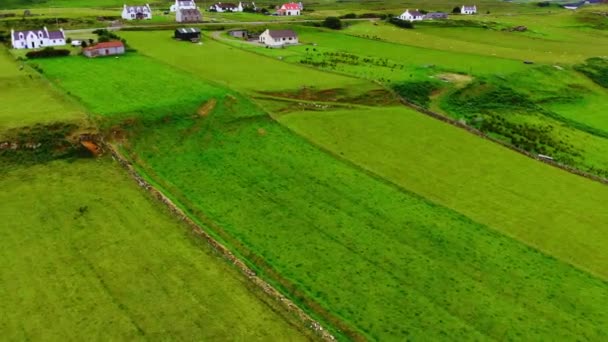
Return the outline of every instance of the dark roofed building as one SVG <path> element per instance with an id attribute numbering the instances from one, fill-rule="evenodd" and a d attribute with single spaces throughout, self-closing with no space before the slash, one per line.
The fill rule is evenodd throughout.
<path id="1" fill-rule="evenodd" d="M 190 22 L 200 22 L 202 18 L 202 16 L 199 10 L 197 9 L 181 9 L 176 12 L 176 21 L 179 22 L 185 23 Z"/>
<path id="2" fill-rule="evenodd" d="M 433 12 L 425 15 L 424 14 L 424 19 L 429 20 L 443 19 L 447 19 L 448 18 L 448 14 L 443 12 Z"/>
<path id="3" fill-rule="evenodd" d="M 179 28 L 175 30 L 174 37 L 176 39 L 195 42 L 196 41 L 200 41 L 201 33 L 200 29 L 196 28 Z"/>

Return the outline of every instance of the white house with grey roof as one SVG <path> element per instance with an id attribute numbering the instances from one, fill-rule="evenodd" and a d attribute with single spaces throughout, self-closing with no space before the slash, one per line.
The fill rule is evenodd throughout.
<path id="1" fill-rule="evenodd" d="M 477 12 L 477 10 L 476 5 L 471 6 L 463 5 L 461 8 L 461 14 L 468 14 L 466 15 L 472 14 L 476 14 Z"/>
<path id="2" fill-rule="evenodd" d="M 192 0 L 175 0 L 175 4 L 171 5 L 170 10 L 172 12 L 177 12 L 180 10 L 190 10 L 197 9 L 197 7 L 196 3 Z"/>
<path id="3" fill-rule="evenodd" d="M 298 36 L 294 31 L 290 30 L 271 30 L 267 29 L 261 34 L 259 38 L 259 42 L 267 46 L 274 47 L 281 47 L 287 45 L 298 44 Z"/>
<path id="4" fill-rule="evenodd" d="M 146 5 L 136 6 L 132 6 L 124 5 L 122 13 L 122 18 L 126 20 L 146 20 L 152 18 L 152 11 L 149 5 L 147 3 Z"/>
<path id="5" fill-rule="evenodd" d="M 11 30 L 11 40 L 13 48 L 18 49 L 32 49 L 46 47 L 66 45 L 64 29 L 59 29 L 59 31 L 50 31 L 45 27 L 42 28 L 44 29 L 20 31 Z"/>
<path id="6" fill-rule="evenodd" d="M 398 17 L 399 19 L 407 21 L 420 21 L 424 19 L 424 15 L 420 12 L 417 10 L 412 10 L 406 9 L 406 11 Z"/>

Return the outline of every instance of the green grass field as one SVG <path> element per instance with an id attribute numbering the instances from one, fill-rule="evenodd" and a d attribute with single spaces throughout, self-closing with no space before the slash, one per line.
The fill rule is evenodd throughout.
<path id="1" fill-rule="evenodd" d="M 254 294 L 246 279 L 197 238 L 190 234 L 185 226 L 170 217 L 168 211 L 146 196 L 109 157 L 98 160 L 58 161 L 26 167 L 2 163 L 0 182 L 1 219 L 0 238 L 0 330 L 5 340 L 58 340 L 105 339 L 128 340 L 171 339 L 240 340 L 303 340 L 307 339 Z"/>
<path id="2" fill-rule="evenodd" d="M 128 118 L 136 116 L 147 119 L 153 119 L 170 113 L 181 114 L 194 112 L 201 104 L 217 93 L 217 89 L 186 73 L 149 58 L 133 54 L 129 54 L 118 58 L 108 58 L 90 59 L 80 56 L 65 58 L 47 59 L 37 62 L 43 70 L 45 76 L 86 105 L 91 112 L 98 115 L 116 118 Z"/>
<path id="3" fill-rule="evenodd" d="M 434 202 L 456 210 L 470 218 L 545 251 L 549 254 L 572 263 L 608 279 L 608 255 L 602 251 L 607 242 L 600 227 L 608 225 L 608 213 L 600 207 L 608 198 L 608 190 L 605 186 L 539 163 L 467 133 L 405 108 L 384 108 L 378 109 L 311 113 L 294 113 L 281 117 L 281 122 L 313 141 L 379 175 Z"/>
<path id="4" fill-rule="evenodd" d="M 450 127 L 412 113 L 411 130 L 419 133 L 410 146 L 395 144 L 402 151 L 437 144 L 455 149 L 460 138 L 464 149 L 474 147 L 493 158 L 484 162 L 474 156 L 463 160 L 456 152 L 432 159 L 441 162 L 432 172 L 418 165 L 416 178 L 426 177 L 436 195 L 421 190 L 424 181 L 408 178 L 420 195 L 428 196 L 433 202 L 394 187 L 320 151 L 274 122 L 239 96 L 220 101 L 213 112 L 204 118 L 174 119 L 133 130 L 129 151 L 142 170 L 202 222 L 213 222 L 214 232 L 258 268 L 258 272 L 274 279 L 308 308 L 313 308 L 350 338 L 357 336 L 372 339 L 498 339 L 502 338 L 567 339 L 583 336 L 592 340 L 606 338 L 608 287 L 606 283 L 463 216 L 440 205 L 439 192 L 446 198 L 460 191 L 470 207 L 477 208 L 484 202 L 487 217 L 477 212 L 477 217 L 493 223 L 508 218 L 512 227 L 523 225 L 516 233 L 567 260 L 570 255 L 583 266 L 605 276 L 606 257 L 603 251 L 604 239 L 598 227 L 608 220 L 600 205 L 607 194 L 602 186 L 529 161 Z M 527 171 L 540 185 L 545 176 L 565 184 L 545 183 L 542 190 L 576 202 L 572 207 L 563 199 L 545 209 L 535 202 L 542 192 L 529 193 L 529 187 L 508 187 L 511 182 L 521 181 Z M 389 120 L 371 121 L 364 137 L 347 127 L 353 122 L 343 118 L 344 130 L 334 134 L 355 147 L 375 140 L 374 134 L 387 133 L 373 125 L 394 126 Z M 395 163 L 376 146 L 362 153 L 379 157 L 369 159 L 371 164 Z M 512 173 L 488 166 L 502 158 L 507 165 L 514 160 L 518 169 Z M 410 159 L 408 164 L 426 163 L 423 150 Z M 512 201 L 523 201 L 516 193 L 521 190 L 530 199 L 517 206 Z M 451 171 L 459 175 L 457 188 L 453 178 L 440 178 Z M 330 113 L 318 113 L 319 121 L 332 120 Z M 383 111 L 369 111 L 369 117 L 383 118 Z M 492 172 L 492 183 L 485 185 L 484 172 Z M 477 180 L 465 171 L 479 168 Z M 467 181 L 480 188 L 474 192 L 467 190 Z M 293 114 L 288 117 L 307 119 L 307 114 Z M 343 151 L 345 157 L 358 161 L 357 156 Z M 502 213 L 502 202 L 513 204 Z M 500 188 L 487 194 L 483 191 L 495 187 Z M 591 197 L 576 194 L 586 190 Z M 576 215 L 581 207 L 587 215 Z M 353 136 L 344 140 L 341 132 Z M 313 133 L 313 141 L 323 135 Z M 424 145 L 415 143 L 426 138 Z"/>
<path id="5" fill-rule="evenodd" d="M 67 121 L 81 123 L 86 119 L 86 112 L 79 104 L 71 100 L 44 79 L 37 73 L 27 68 L 22 68 L 20 63 L 15 62 L 4 48 L 0 47 L 0 104 L 0 136 L 8 129 L 28 126 L 39 123 L 44 124 Z"/>

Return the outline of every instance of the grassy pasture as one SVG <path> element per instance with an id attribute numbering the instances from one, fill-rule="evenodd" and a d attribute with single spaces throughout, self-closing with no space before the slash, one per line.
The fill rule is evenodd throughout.
<path id="1" fill-rule="evenodd" d="M 601 227 L 608 226 L 608 214 L 601 206 L 608 198 L 608 189 L 604 186 L 539 163 L 405 108 L 380 108 L 371 110 L 294 113 L 282 117 L 281 122 L 313 141 L 381 176 L 432 201 L 453 209 L 472 219 L 541 249 L 558 258 L 577 265 L 608 280 L 608 257 L 603 248 L 608 242 Z"/>
<path id="2" fill-rule="evenodd" d="M 255 54 L 208 39 L 204 39 L 202 46 L 173 40 L 171 31 L 154 31 L 152 32 L 120 32 L 121 36 L 128 40 L 131 45 L 138 49 L 144 54 L 186 71 L 191 72 L 202 78 L 244 91 L 263 91 L 294 89 L 305 87 L 322 88 L 362 88 L 369 89 L 370 85 L 366 82 L 355 78 L 327 73 L 285 63 L 279 63 L 271 58 Z"/>
<path id="3" fill-rule="evenodd" d="M 171 113 L 179 114 L 192 113 L 206 100 L 218 93 L 218 89 L 203 82 L 187 73 L 146 57 L 133 54 L 128 54 L 119 58 L 102 58 L 90 59 L 80 56 L 43 60 L 37 61 L 48 78 L 87 106 L 90 111 L 98 115 L 119 119 L 137 116 L 141 118 L 152 119 Z"/>
<path id="4" fill-rule="evenodd" d="M 0 182 L 2 206 L 0 236 L 0 331 L 5 340 L 66 340 L 99 339 L 130 340 L 199 338 L 209 340 L 307 340 L 304 336 L 253 293 L 244 277 L 197 239 L 189 234 L 184 226 L 169 216 L 168 211 L 149 198 L 108 157 L 100 160 L 57 161 L 26 167 L 2 163 Z"/>
<path id="5" fill-rule="evenodd" d="M 32 125 L 38 123 L 47 124 L 47 123 L 68 121 L 73 122 L 83 122 L 86 117 L 85 110 L 78 104 L 68 98 L 43 79 L 35 72 L 26 67 L 22 68 L 18 63 L 13 60 L 4 48 L 0 48 L 0 104 L 0 134 L 8 129 Z"/>
<path id="6" fill-rule="evenodd" d="M 604 282 L 468 219 L 455 212 L 393 187 L 323 153 L 279 125 L 239 96 L 224 98 L 207 117 L 172 119 L 133 129 L 127 150 L 145 172 L 202 222 L 213 222 L 214 231 L 247 260 L 257 266 L 259 273 L 272 277 L 305 306 L 331 311 L 323 317 L 342 329 L 343 334 L 381 340 L 426 338 L 435 340 L 516 338 L 549 339 L 601 339 L 606 336 L 608 285 Z M 509 174 L 497 169 L 491 189 L 499 177 L 521 179 L 530 168 L 541 179 L 550 174 L 566 183 L 558 186 L 564 195 L 574 185 L 591 196 L 576 204 L 585 207 L 588 216 L 577 215 L 576 208 L 563 208 L 564 200 L 555 205 L 557 216 L 539 217 L 543 211 L 530 216 L 527 208 L 512 206 L 513 218 L 499 212 L 504 198 L 495 198 L 486 212 L 501 215 L 501 219 L 518 220 L 528 230 L 544 218 L 557 226 L 563 220 L 560 230 L 533 230 L 539 239 L 560 253 L 573 254 L 588 268 L 602 274 L 606 264 L 601 231 L 595 228 L 608 220 L 602 209 L 589 212 L 589 208 L 602 202 L 605 191 L 601 186 L 527 161 L 519 161 L 529 167 Z M 460 138 L 467 149 L 473 146 L 492 153 L 501 153 L 500 149 L 449 127 L 436 133 L 420 134 L 421 126 L 442 124 L 411 113 L 416 118 L 408 127 L 420 138 L 429 137 L 425 145 L 435 144 L 430 135 L 452 145 Z M 347 128 L 354 135 L 341 141 L 357 140 L 356 147 L 387 131 L 376 128 L 377 124 L 394 125 L 388 120 L 372 120 L 363 137 Z M 444 180 L 425 169 L 418 177 L 433 179 L 434 196 L 417 189 L 437 202 L 440 187 L 446 186 L 449 194 L 457 192 L 452 179 Z M 460 154 L 449 159 L 455 168 L 474 170 L 478 164 L 474 158 L 463 160 Z M 369 117 L 382 118 L 383 110 L 369 110 Z M 331 113 L 318 113 L 319 121 L 331 120 Z M 374 149 L 364 151 L 366 155 L 383 155 Z M 286 117 L 307 119 L 306 113 Z M 569 236 L 574 226 L 581 235 Z M 478 199 L 468 196 L 465 203 L 473 203 Z M 507 156 L 507 160 L 517 162 L 519 157 Z M 449 173 L 444 161 L 439 169 Z M 346 157 L 359 161 L 356 156 L 346 153 Z M 551 194 L 558 190 L 547 186 Z M 457 190 L 467 192 L 464 185 Z M 349 126 L 353 121 L 342 119 Z M 405 133 L 398 140 L 408 139 Z M 372 160 L 382 166 L 385 162 Z"/>

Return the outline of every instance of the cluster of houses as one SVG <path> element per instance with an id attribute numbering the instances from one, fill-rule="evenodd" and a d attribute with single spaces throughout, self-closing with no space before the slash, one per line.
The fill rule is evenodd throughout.
<path id="1" fill-rule="evenodd" d="M 423 13 L 418 10 L 411 10 L 407 9 L 404 13 L 401 14 L 398 18 L 405 21 L 414 21 L 431 20 L 446 19 L 448 18 L 448 14 L 444 12 L 439 12 Z M 469 15 L 477 13 L 477 8 L 475 4 L 471 6 L 463 5 L 460 9 L 461 14 Z"/>
<path id="2" fill-rule="evenodd" d="M 579 8 L 580 7 L 587 5 L 595 5 L 600 4 L 604 1 L 602 0 L 583 0 L 585 1 L 581 1 L 574 3 L 568 3 L 561 6 L 566 9 L 575 10 Z"/>

